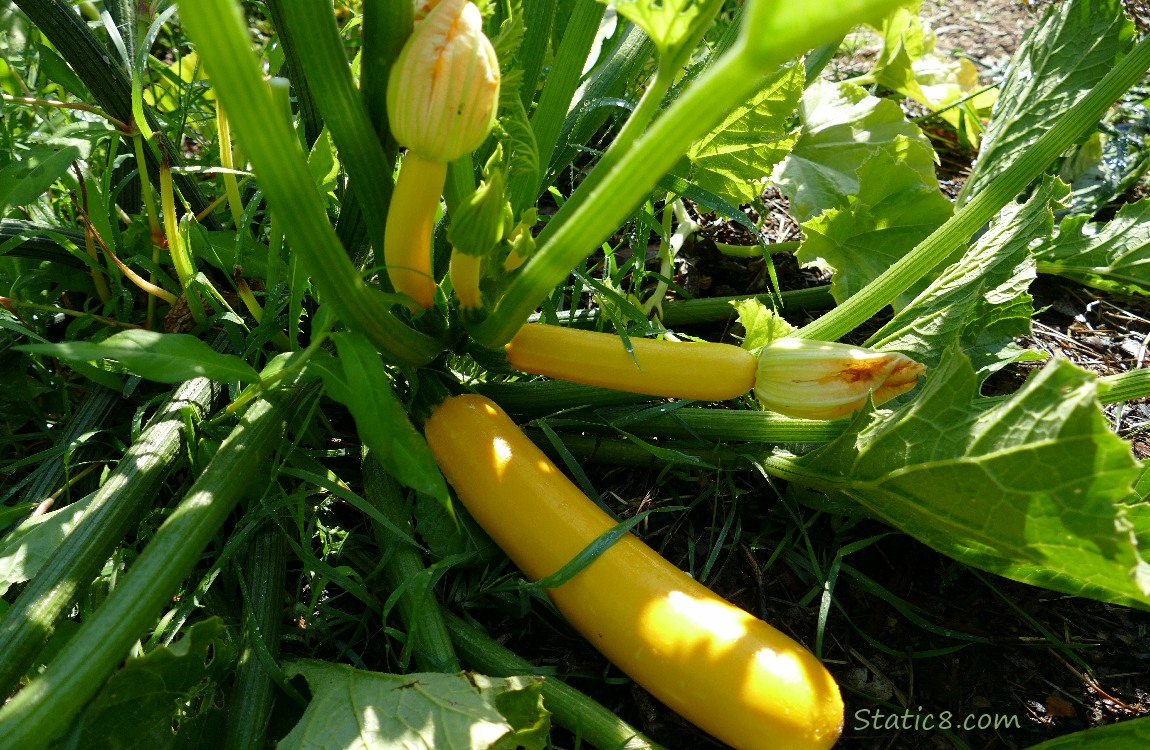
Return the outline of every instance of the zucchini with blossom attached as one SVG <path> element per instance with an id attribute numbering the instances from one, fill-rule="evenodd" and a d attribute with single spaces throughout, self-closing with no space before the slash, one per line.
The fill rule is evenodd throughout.
<path id="1" fill-rule="evenodd" d="M 493 47 L 482 31 L 482 19 L 478 7 L 467 0 L 442 0 L 419 21 L 389 73 L 387 105 L 390 128 L 398 143 L 408 149 L 400 168 L 385 227 L 384 258 L 393 287 L 410 298 L 413 311 L 428 308 L 434 303 L 436 284 L 431 262 L 431 235 L 449 163 L 480 147 L 495 123 L 500 84 L 500 70 Z"/>
<path id="2" fill-rule="evenodd" d="M 635 536 L 626 534 L 570 579 L 548 592 L 561 613 L 607 658 L 674 711 L 721 740 L 741 750 L 818 750 L 832 746 L 843 729 L 843 705 L 835 680 L 809 651 L 773 627 L 721 598 L 658 555 Z M 482 396 L 466 395 L 445 399 L 425 422 L 425 435 L 441 469 L 470 513 L 531 580 L 539 580 L 554 573 L 615 524 L 551 463 L 498 406 Z"/>
<path id="3" fill-rule="evenodd" d="M 629 352 L 615 335 L 557 326 L 525 324 L 503 350 L 510 365 L 521 371 L 579 383 L 654 396 L 702 400 L 730 400 L 753 390 L 762 407 L 793 418 L 832 419 L 849 415 L 871 400 L 877 405 L 912 389 L 927 368 L 901 353 L 879 351 L 840 344 L 786 337 L 776 339 L 762 349 L 758 357 L 737 346 L 713 343 L 692 343 L 632 338 Z"/>

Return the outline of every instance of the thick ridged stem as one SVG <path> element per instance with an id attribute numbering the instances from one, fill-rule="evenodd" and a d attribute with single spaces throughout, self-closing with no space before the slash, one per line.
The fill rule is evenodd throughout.
<path id="1" fill-rule="evenodd" d="M 443 619 L 443 612 L 431 589 L 419 584 L 428 581 L 426 567 L 419 551 L 404 543 L 396 541 L 393 534 L 377 523 L 374 530 L 381 547 L 386 549 L 387 561 L 381 573 L 387 594 L 403 589 L 395 605 L 405 627 L 413 659 L 421 671 L 458 672 L 461 668 Z M 410 512 L 404 501 L 403 490 L 393 478 L 387 474 L 373 456 L 366 454 L 363 463 L 366 499 L 399 528 L 411 531 Z"/>
<path id="2" fill-rule="evenodd" d="M 277 688 L 271 674 L 259 656 L 259 649 L 266 649 L 266 655 L 274 660 L 279 657 L 279 640 L 284 611 L 284 584 L 287 566 L 288 545 L 283 534 L 273 522 L 267 521 L 256 533 L 251 541 L 245 567 L 245 626 L 243 646 L 239 657 L 231 700 L 229 704 L 224 750 L 245 750 L 265 747 L 268 725 Z"/>
<path id="3" fill-rule="evenodd" d="M 272 449 L 283 441 L 284 423 L 299 405 L 302 389 L 285 387 L 268 393 L 266 399 L 253 403 L 183 499 L 103 604 L 62 649 L 44 671 L 0 709 L 0 750 L 36 750 L 47 746 L 70 726 L 72 721 L 112 674 L 196 564 L 253 479 L 265 472 Z"/>
<path id="4" fill-rule="evenodd" d="M 182 447 L 188 409 L 204 415 L 220 386 L 205 378 L 198 378 L 182 384 L 162 406 L 91 500 L 85 515 L 32 580 L 28 583 L 0 622 L 0 694 L 9 695 L 55 630 L 56 622 L 75 601 L 82 588 L 88 585 L 108 559 L 132 523 L 155 498 L 156 488 Z"/>

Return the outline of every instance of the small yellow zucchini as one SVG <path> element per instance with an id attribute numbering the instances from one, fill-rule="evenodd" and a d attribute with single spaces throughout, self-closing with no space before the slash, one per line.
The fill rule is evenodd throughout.
<path id="1" fill-rule="evenodd" d="M 619 336 L 564 327 L 528 323 L 505 347 L 505 354 L 512 367 L 521 371 L 591 385 L 654 396 L 710 401 L 733 399 L 748 393 L 755 385 L 757 361 L 750 353 L 736 346 L 716 343 L 678 342 L 637 338 L 629 339 L 634 354 L 627 352 Z"/>
<path id="2" fill-rule="evenodd" d="M 614 664 L 670 708 L 720 740 L 740 750 L 817 750 L 832 747 L 842 731 L 843 705 L 835 680 L 809 651 L 763 621 L 730 604 L 667 561 L 631 534 L 627 534 L 569 581 L 547 592 L 568 621 Z M 464 395 L 446 399 L 425 423 L 425 435 L 442 471 L 472 515 L 528 577 L 534 581 L 554 573 L 591 542 L 616 524 L 557 469 L 498 406 L 482 396 Z"/>
<path id="3" fill-rule="evenodd" d="M 413 312 L 431 307 L 435 303 L 436 281 L 432 273 L 432 235 L 441 192 L 446 179 L 447 164 L 424 159 L 409 151 L 402 162 L 396 185 L 392 195 L 384 237 L 384 259 L 389 277 L 395 290 L 409 296 L 413 300 L 409 306 Z"/>

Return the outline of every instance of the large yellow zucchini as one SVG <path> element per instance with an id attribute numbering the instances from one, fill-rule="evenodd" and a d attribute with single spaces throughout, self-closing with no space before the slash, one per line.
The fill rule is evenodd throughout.
<path id="1" fill-rule="evenodd" d="M 514 369 L 584 384 L 655 396 L 710 401 L 734 399 L 747 393 L 755 386 L 757 360 L 748 352 L 734 345 L 700 342 L 678 342 L 637 338 L 629 339 L 633 352 L 627 352 L 618 336 L 558 326 L 529 324 L 523 326 L 505 348 L 507 359 Z"/>
<path id="2" fill-rule="evenodd" d="M 548 591 L 561 613 L 608 659 L 674 711 L 721 740 L 741 750 L 813 750 L 832 746 L 841 732 L 844 708 L 834 679 L 808 650 L 766 623 L 723 600 L 628 533 L 566 584 Z M 615 523 L 558 470 L 497 405 L 482 396 L 466 395 L 446 399 L 424 425 L 427 439 L 444 474 L 473 516 L 532 581 L 555 572 Z"/>

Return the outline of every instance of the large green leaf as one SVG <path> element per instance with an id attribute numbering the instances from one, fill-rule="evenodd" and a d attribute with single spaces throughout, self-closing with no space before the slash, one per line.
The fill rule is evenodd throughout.
<path id="1" fill-rule="evenodd" d="M 803 90 L 805 78 L 803 66 L 793 63 L 779 69 L 766 83 L 758 94 L 736 109 L 712 132 L 694 144 L 687 155 L 697 168 L 695 179 L 697 185 L 718 195 L 736 205 L 755 201 L 763 190 L 763 182 L 770 174 L 772 169 L 795 145 L 797 134 L 788 130 L 790 120 Z"/>
<path id="2" fill-rule="evenodd" d="M 874 150 L 858 169 L 856 193 L 849 195 L 845 206 L 828 209 L 803 224 L 805 239 L 796 256 L 805 264 L 828 266 L 835 269 L 830 292 L 840 304 L 876 278 L 948 219 L 953 211 L 952 204 L 939 190 L 935 180 L 925 181 L 915 169 L 897 162 L 892 154 L 885 150 Z M 905 306 L 930 279 L 925 278 L 892 301 L 896 310 Z"/>
<path id="3" fill-rule="evenodd" d="M 194 624 L 183 637 L 170 646 L 157 649 L 139 658 L 131 659 L 108 682 L 84 712 L 78 746 L 88 748 L 119 748 L 125 750 L 162 750 L 178 745 L 174 724 L 182 726 L 200 713 L 212 711 L 211 691 L 226 671 L 231 668 L 234 651 L 226 639 L 226 628 L 221 620 L 213 618 Z"/>
<path id="4" fill-rule="evenodd" d="M 803 481 L 842 499 L 854 500 L 868 511 L 945 554 L 972 565 L 1025 582 L 1063 592 L 1150 608 L 1150 581 L 1123 507 L 1140 472 L 1126 444 L 1111 432 L 1096 403 L 1094 377 L 1061 359 L 1036 372 L 1012 397 L 992 400 L 978 396 L 978 378 L 966 357 L 952 348 L 930 375 L 918 395 L 896 411 L 866 413 L 856 418 L 842 438 L 794 462 L 803 468 Z"/>
<path id="5" fill-rule="evenodd" d="M 1035 246 L 1033 250 L 1040 272 L 1063 276 L 1100 289 L 1123 293 L 1150 294 L 1150 198 L 1124 205 L 1112 220 L 1102 223 L 1090 222 L 1087 215 L 1068 216 L 1060 222 L 1057 235 Z"/>
<path id="6" fill-rule="evenodd" d="M 1124 17 L 1120 0 L 1069 0 L 1049 7 L 1041 21 L 1026 37 L 1014 55 L 1008 75 L 983 138 L 979 156 L 958 198 L 960 205 L 981 191 L 1037 141 L 1041 135 L 1088 93 L 1131 47 L 1134 24 Z M 1060 154 L 1050 154 L 1051 160 Z"/>
<path id="7" fill-rule="evenodd" d="M 942 271 L 916 299 L 898 313 L 866 342 L 868 346 L 905 353 L 932 368 L 938 364 L 945 351 L 955 342 L 972 362 L 981 379 L 1022 356 L 1023 352 L 1014 342 L 1014 337 L 1029 334 L 1033 305 L 1028 289 L 1036 274 L 1029 247 L 1034 238 L 1047 235 L 1051 229 L 1056 201 L 1066 196 L 1067 188 L 1049 179 L 1027 203 L 1008 205 L 990 229 L 956 262 Z"/>
<path id="8" fill-rule="evenodd" d="M 449 501 L 446 484 L 424 439 L 412 424 L 393 389 L 392 381 L 377 352 L 364 336 L 352 333 L 333 334 L 340 355 L 338 360 L 326 360 L 313 363 L 322 374 L 328 394 L 348 407 L 355 421 L 360 436 L 388 472 L 406 486 L 433 497 L 445 504 Z"/>
<path id="9" fill-rule="evenodd" d="M 298 661 L 284 665 L 287 676 L 304 675 L 313 696 L 302 718 L 280 744 L 281 750 L 334 750 L 352 747 L 373 750 L 457 748 L 471 750 L 525 748 L 539 750 L 546 746 L 549 722 L 540 695 L 542 677 L 493 678 L 477 674 L 416 673 L 400 675 L 360 671 L 348 666 L 314 661 Z"/>
<path id="10" fill-rule="evenodd" d="M 791 214 L 802 223 L 821 211 L 846 206 L 850 197 L 858 192 L 858 170 L 876 150 L 884 150 L 897 162 L 914 170 L 926 187 L 937 187 L 934 152 L 928 140 L 918 128 L 907 121 L 896 102 L 871 96 L 861 88 L 849 83 L 820 82 L 809 87 L 802 98 L 799 112 L 802 132 L 793 150 L 776 168 L 773 179 L 791 202 Z"/>
<path id="11" fill-rule="evenodd" d="M 197 377 L 206 377 L 215 381 L 253 383 L 259 381 L 259 373 L 239 357 L 217 352 L 200 339 L 188 334 L 167 334 L 146 330 L 129 330 L 114 335 L 98 343 L 78 341 L 49 344 L 23 345 L 16 349 L 82 362 L 104 359 L 115 359 L 129 371 L 144 378 L 165 383 L 178 383 Z"/>

